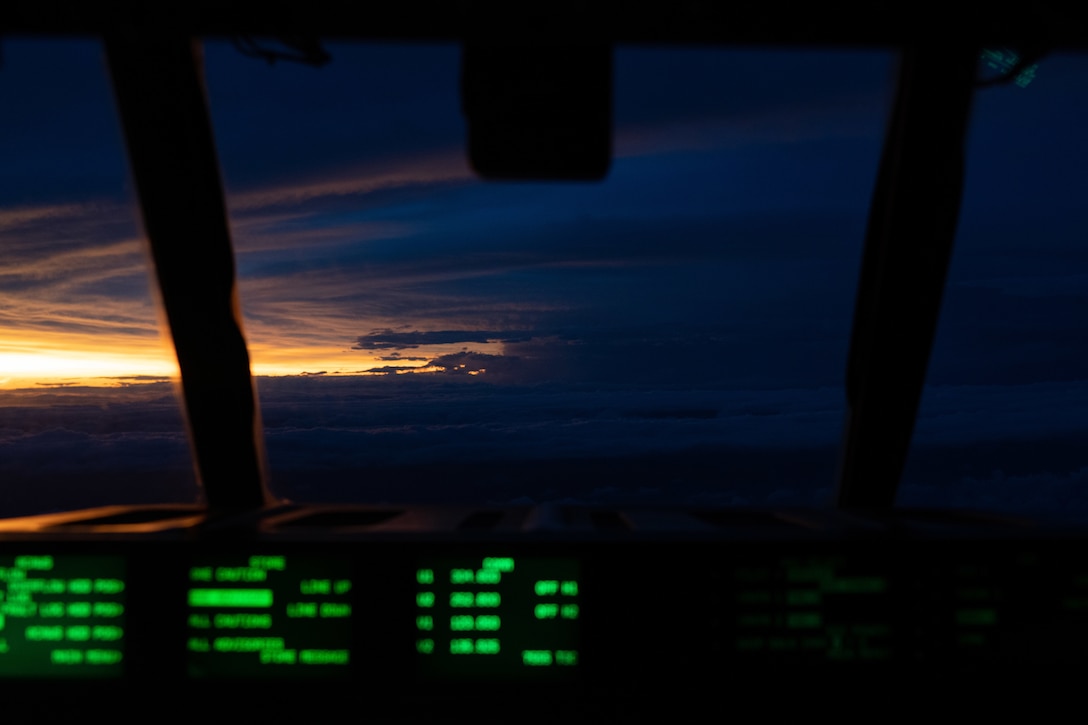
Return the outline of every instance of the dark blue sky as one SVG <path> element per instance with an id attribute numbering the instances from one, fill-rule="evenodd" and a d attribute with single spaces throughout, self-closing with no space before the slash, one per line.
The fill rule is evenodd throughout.
<path id="1" fill-rule="evenodd" d="M 843 411 L 842 380 L 866 215 L 894 84 L 895 56 L 885 52 L 621 48 L 615 54 L 615 159 L 608 180 L 598 184 L 496 184 L 474 179 L 465 162 L 456 46 L 329 44 L 333 62 L 322 69 L 253 60 L 221 40 L 206 45 L 207 83 L 238 255 L 240 291 L 255 368 L 261 392 L 273 486 L 288 497 L 329 499 L 644 500 L 748 504 L 825 502 L 830 494 Z M 965 208 L 902 501 L 1034 510 L 1088 509 L 1088 461 L 1078 452 L 1088 427 L 1088 271 L 1084 127 L 1088 127 L 1084 57 L 1046 58 L 1031 86 L 982 90 L 973 109 Z M 0 92 L 11 101 L 0 107 L 0 340 L 0 379 L 16 353 L 76 357 L 93 372 L 95 350 L 132 351 L 130 364 L 115 374 L 163 374 L 135 362 L 162 354 L 116 118 L 98 46 L 92 41 L 5 40 Z M 107 478 L 115 457 L 172 445 L 170 485 L 135 496 L 190 497 L 180 419 L 160 383 L 119 389 L 0 393 L 8 412 L 0 439 L 7 475 L 30 481 L 35 463 L 64 448 L 112 452 L 86 475 Z M 577 460 L 613 461 L 595 480 L 571 481 Z M 83 419 L 107 401 L 118 422 L 110 429 Z M 559 468 L 528 481 L 517 475 L 531 460 Z M 332 377 L 369 370 L 385 376 Z M 396 375 L 415 366 L 430 374 Z"/>

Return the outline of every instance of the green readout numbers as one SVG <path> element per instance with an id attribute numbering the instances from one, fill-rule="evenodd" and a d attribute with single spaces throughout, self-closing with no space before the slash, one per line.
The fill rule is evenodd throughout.
<path id="1" fill-rule="evenodd" d="M 733 571 L 734 596 L 735 653 L 740 657 L 774 661 L 803 662 L 876 662 L 889 660 L 891 656 L 892 630 L 889 606 L 891 581 L 880 570 L 879 562 L 831 557 L 812 556 L 808 557 L 788 557 L 758 565 L 748 564 Z"/>
<path id="2" fill-rule="evenodd" d="M 190 676 L 198 677 L 344 676 L 351 661 L 352 575 L 348 561 L 264 554 L 196 562 L 189 570 L 187 645 Z"/>
<path id="3" fill-rule="evenodd" d="M 421 675 L 428 678 L 469 679 L 474 677 L 531 680 L 569 676 L 577 670 L 580 633 L 580 587 L 578 562 L 574 559 L 495 556 L 429 559 L 415 570 L 415 646 Z"/>
<path id="4" fill-rule="evenodd" d="M 0 557 L 0 678 L 88 678 L 117 677 L 123 675 L 126 600 L 125 559 L 119 556 L 98 556 L 30 554 Z"/>

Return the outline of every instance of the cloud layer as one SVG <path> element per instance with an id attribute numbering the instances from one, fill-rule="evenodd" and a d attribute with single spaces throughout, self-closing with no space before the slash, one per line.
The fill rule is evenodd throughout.
<path id="1" fill-rule="evenodd" d="M 688 386 L 494 385 L 471 376 L 334 377 L 311 375 L 258 380 L 272 487 L 277 495 L 303 501 L 524 503 L 577 501 L 605 505 L 629 504 L 787 506 L 828 505 L 833 493 L 843 414 L 842 392 L 836 389 L 729 390 Z M 1087 433 L 1082 404 L 1088 397 L 1088 383 L 929 388 L 900 494 L 901 504 L 969 508 L 1088 521 L 1082 441 Z M 0 475 L 13 484 L 9 512 L 28 513 L 66 506 L 127 502 L 194 501 L 198 496 L 173 391 L 169 383 L 134 383 L 122 388 L 56 388 L 0 393 Z"/>

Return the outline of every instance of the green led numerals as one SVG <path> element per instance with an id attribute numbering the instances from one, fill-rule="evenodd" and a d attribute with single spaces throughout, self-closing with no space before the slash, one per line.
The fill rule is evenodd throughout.
<path id="1" fill-rule="evenodd" d="M 572 559 L 519 558 L 503 556 L 426 561 L 415 573 L 416 590 L 415 649 L 420 658 L 421 671 L 429 676 L 462 679 L 476 677 L 526 679 L 567 676 L 577 670 L 580 620 L 578 566 Z"/>
<path id="2" fill-rule="evenodd" d="M 735 651 L 742 656 L 794 662 L 859 661 L 878 661 L 890 659 L 891 643 L 889 579 L 864 570 L 877 565 L 836 557 L 813 557 L 784 558 L 761 567 L 749 565 L 734 570 Z"/>

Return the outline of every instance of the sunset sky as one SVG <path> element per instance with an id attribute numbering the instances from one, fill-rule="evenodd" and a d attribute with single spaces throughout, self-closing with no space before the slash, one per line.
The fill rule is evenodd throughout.
<path id="1" fill-rule="evenodd" d="M 718 500 L 760 504 L 767 496 L 809 502 L 827 493 L 842 425 L 844 367 L 866 217 L 894 84 L 895 58 L 891 52 L 620 48 L 615 55 L 615 156 L 610 176 L 599 184 L 496 184 L 475 179 L 465 160 L 457 46 L 327 44 L 334 61 L 320 69 L 246 58 L 225 41 L 206 44 L 207 83 L 235 247 L 244 324 L 261 397 L 273 476 L 285 490 L 331 499 L 342 495 L 312 482 L 314 469 L 343 472 L 429 463 L 668 455 L 723 446 L 746 451 L 819 451 L 812 481 L 793 481 L 762 458 L 738 465 L 755 484 L 726 491 Z M 1016 508 L 1024 490 L 1057 490 L 1088 478 L 1088 461 L 1069 452 L 1088 429 L 1088 241 L 1085 57 L 1058 54 L 1043 61 L 1031 86 L 981 90 L 974 108 L 964 212 L 905 493 L 920 502 L 980 500 L 984 488 L 994 507 Z M 8 407 L 0 438 L 9 474 L 27 477 L 41 451 L 63 451 L 65 430 L 86 445 L 150 451 L 148 440 L 53 416 L 48 425 L 19 410 L 110 405 L 132 427 L 150 404 L 173 422 L 151 425 L 163 446 L 169 433 L 177 472 L 188 465 L 171 383 L 177 366 L 163 334 L 101 50 L 95 40 L 4 39 L 0 90 L 0 404 Z M 1007 457 L 985 461 L 978 446 L 997 446 Z M 545 496 L 511 488 L 508 499 Z"/>
<path id="2" fill-rule="evenodd" d="M 695 345 L 695 329 L 719 326 L 730 302 L 783 306 L 812 291 L 794 289 L 812 267 L 856 254 L 893 71 L 889 55 L 783 57 L 758 53 L 630 52 L 617 55 L 615 167 L 604 184 L 487 184 L 474 178 L 466 163 L 457 89 L 457 47 L 336 47 L 336 62 L 323 69 L 253 62 L 222 42 L 207 47 L 208 87 L 232 220 L 245 320 L 256 374 L 342 373 L 421 362 L 471 346 L 473 352 L 496 356 L 513 340 L 540 348 L 565 348 L 590 325 L 595 336 L 618 326 L 684 340 L 672 364 L 714 354 L 714 343 Z M 30 95 L 37 103 L 4 114 L 5 158 L 0 217 L 9 259 L 4 288 L 2 374 L 7 386 L 134 374 L 171 374 L 170 354 L 155 339 L 159 321 L 146 286 L 146 264 L 110 92 L 94 42 L 9 42 L 4 80 L 9 96 Z M 400 348 L 383 340 L 381 331 L 425 334 Z M 723 244 L 721 227 L 730 222 L 744 238 Z M 845 283 L 856 271 L 848 264 L 831 271 Z M 823 316 L 841 316 L 846 293 Z M 722 89 L 712 96 L 702 86 L 717 77 Z M 767 83 L 768 78 L 794 85 L 789 94 Z M 791 157 L 796 147 L 816 155 L 811 161 Z M 826 66 L 815 73 L 804 66 L 814 58 Z M 731 314 L 731 324 L 744 324 L 746 315 Z M 828 239 L 841 229 L 854 239 Z M 820 174 L 804 167 L 822 159 Z"/>

